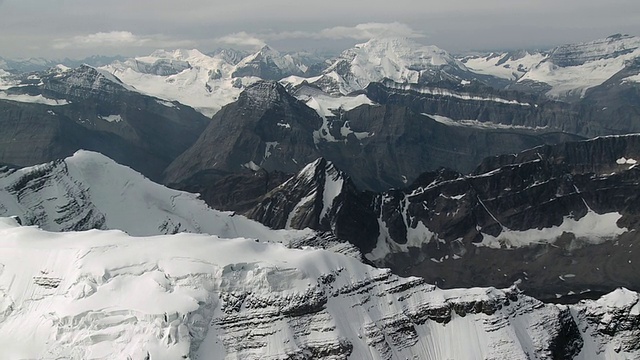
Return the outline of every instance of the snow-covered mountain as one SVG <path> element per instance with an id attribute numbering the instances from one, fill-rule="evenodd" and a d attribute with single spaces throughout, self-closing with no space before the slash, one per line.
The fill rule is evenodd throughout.
<path id="1" fill-rule="evenodd" d="M 290 75 L 304 75 L 307 67 L 288 54 L 284 55 L 275 50 L 267 45 L 265 45 L 257 53 L 247 56 L 235 65 L 236 67 L 232 75 L 234 77 L 241 77 L 252 76 L 259 77 L 265 80 L 278 80 Z"/>
<path id="2" fill-rule="evenodd" d="M 213 57 L 204 54 L 197 50 L 176 50 L 174 51 L 157 51 L 148 56 L 113 63 L 103 68 L 139 91 L 170 101 L 178 101 L 194 108 L 208 116 L 212 116 L 223 106 L 236 100 L 243 87 L 260 79 L 256 78 L 233 78 L 234 65 L 228 63 L 222 53 Z"/>
<path id="3" fill-rule="evenodd" d="M 519 51 L 502 53 L 492 53 L 484 55 L 480 55 L 466 56 L 460 59 L 468 69 L 479 74 L 489 75 L 513 81 L 518 80 L 532 68 L 548 57 L 548 55 L 541 52 Z"/>
<path id="4" fill-rule="evenodd" d="M 79 151 L 66 159 L 32 167 L 13 169 L 9 167 L 0 168 L 0 216 L 18 216 L 22 225 L 36 225 L 48 231 L 76 231 L 94 229 L 116 229 L 124 231 L 133 236 L 147 236 L 183 232 L 211 234 L 226 238 L 244 237 L 288 244 L 292 242 L 299 242 L 314 235 L 312 231 L 273 231 L 258 223 L 239 215 L 213 210 L 194 194 L 173 190 L 155 183 L 128 167 L 118 164 L 97 152 Z"/>
<path id="5" fill-rule="evenodd" d="M 235 101 L 245 87 L 261 79 L 272 79 L 277 80 L 290 75 L 303 75 L 307 67 L 289 55 L 284 55 L 265 45 L 257 52 L 237 60 L 243 53 L 228 50 L 215 52 L 210 55 L 206 55 L 197 50 L 156 51 L 150 55 L 113 63 L 102 68 L 115 75 L 124 82 L 142 92 L 171 101 L 177 101 L 193 107 L 208 116 L 212 116 L 225 105 Z"/>
<path id="6" fill-rule="evenodd" d="M 345 94 L 364 89 L 369 83 L 380 81 L 386 78 L 403 83 L 436 82 L 444 80 L 454 80 L 459 81 L 472 75 L 465 66 L 446 51 L 434 46 L 426 46 L 405 38 L 375 38 L 365 43 L 359 44 L 352 48 L 344 51 L 332 65 L 324 71 L 322 75 L 306 79 L 295 78 L 283 79 L 287 83 L 299 83 L 305 81 L 321 88 L 326 92 L 334 95 Z"/>
<path id="7" fill-rule="evenodd" d="M 599 86 L 618 73 L 624 70 L 627 65 L 640 57 L 640 37 L 619 34 L 602 39 L 589 42 L 559 46 L 551 51 L 549 57 L 534 66 L 525 74 L 519 78 L 515 88 L 522 89 L 533 88 L 544 93 L 550 98 L 566 100 L 578 100 L 585 96 L 587 90 Z"/>
<path id="8" fill-rule="evenodd" d="M 68 59 L 70 58 L 60 59 L 30 58 L 24 59 L 4 59 L 0 57 L 0 69 L 9 71 L 15 73 L 40 72 L 59 65 L 75 68 L 84 64 L 97 67 L 106 65 L 115 61 L 123 60 L 123 57 L 119 56 L 105 56 L 96 55 L 81 59 Z"/>
<path id="9" fill-rule="evenodd" d="M 9 218 L 0 219 L 0 340 L 2 355 L 10 359 L 172 359 L 263 359 L 267 358 L 360 359 L 544 359 L 555 358 L 606 359 L 638 357 L 638 294 L 621 289 L 600 299 L 569 306 L 547 305 L 509 289 L 441 290 L 416 278 L 404 279 L 361 263 L 355 259 L 321 250 L 292 250 L 277 244 L 259 242 L 249 239 L 223 239 L 213 236 L 187 234 L 132 238 L 119 231 L 52 233 L 32 227 L 20 227 Z"/>
<path id="10" fill-rule="evenodd" d="M 17 83 L 17 81 L 13 79 L 13 75 L 10 73 L 4 70 L 0 69 L 0 90 L 4 90 L 11 87 L 15 86 Z"/>

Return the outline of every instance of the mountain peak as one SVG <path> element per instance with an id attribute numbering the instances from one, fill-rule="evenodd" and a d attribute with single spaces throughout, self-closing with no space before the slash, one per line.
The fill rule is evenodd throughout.
<path id="1" fill-rule="evenodd" d="M 307 165 L 295 175 L 267 195 L 260 205 L 255 207 L 248 216 L 261 222 L 273 228 L 282 228 L 303 229 L 308 227 L 329 230 L 331 226 L 330 214 L 339 208 L 336 204 L 336 199 L 345 191 L 345 187 L 351 185 L 349 177 L 334 166 L 332 162 L 321 157 Z"/>
<path id="2" fill-rule="evenodd" d="M 272 53 L 277 54 L 279 55 L 280 53 L 276 50 L 269 46 L 269 45 L 266 44 L 260 48 L 259 53 L 267 54 Z"/>
<path id="3" fill-rule="evenodd" d="M 278 102 L 284 98 L 294 98 L 289 95 L 285 88 L 281 84 L 276 81 L 266 80 L 262 80 L 248 86 L 240 95 L 239 99 L 249 100 L 254 106 L 262 107 L 266 107 L 277 102 Z"/>

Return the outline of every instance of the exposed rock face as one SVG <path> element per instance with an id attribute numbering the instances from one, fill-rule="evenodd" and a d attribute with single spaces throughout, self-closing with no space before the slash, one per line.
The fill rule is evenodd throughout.
<path id="1" fill-rule="evenodd" d="M 270 171 L 275 170 L 291 173 L 297 171 L 305 164 L 314 160 L 318 155 L 313 138 L 313 131 L 319 128 L 322 122 L 317 113 L 287 93 L 279 83 L 263 81 L 255 84 L 247 88 L 236 102 L 225 107 L 215 115 L 207 128 L 193 145 L 166 169 L 166 182 L 173 183 L 186 180 L 201 171 L 213 169 L 234 172 L 250 169 L 262 168 Z"/>
<path id="2" fill-rule="evenodd" d="M 128 64 L 124 65 L 130 67 L 136 71 L 145 74 L 150 74 L 162 76 L 174 75 L 191 68 L 191 66 L 188 62 L 174 59 L 156 59 L 152 62 L 147 62 L 136 59 L 130 59 Z"/>
<path id="3" fill-rule="evenodd" d="M 578 66 L 583 65 L 588 62 L 615 58 L 632 53 L 640 47 L 640 38 L 628 35 L 616 34 L 603 39 L 583 43 L 563 45 L 555 48 L 550 53 L 549 59 L 556 65 L 561 67 Z"/>
<path id="4" fill-rule="evenodd" d="M 41 357 L 60 356 L 85 359 L 108 340 L 112 353 L 138 359 L 171 355 L 198 359 L 255 358 L 345 359 L 466 358 L 478 356 L 489 359 L 608 359 L 615 353 L 632 359 L 640 355 L 637 339 L 640 329 L 639 294 L 622 288 L 599 299 L 568 306 L 545 304 L 521 293 L 516 287 L 498 291 L 494 288 L 442 290 L 420 278 L 400 278 L 387 269 L 376 269 L 362 264 L 353 248 L 336 243 L 334 236 L 295 231 L 275 232 L 239 216 L 212 211 L 194 196 L 163 187 L 97 153 L 79 152 L 69 159 L 26 169 L 0 168 L 0 216 L 19 215 L 22 225 L 37 225 L 55 231 L 119 228 L 133 235 L 169 234 L 180 231 L 201 232 L 227 237 L 245 237 L 232 240 L 193 234 L 133 238 L 119 231 L 99 232 L 50 233 L 33 227 L 20 227 L 14 220 L 0 217 L 1 262 L 0 299 L 9 306 L 0 310 L 0 335 L 9 328 L 16 339 L 30 338 L 29 352 Z M 368 216 L 365 201 L 355 206 L 354 201 L 367 199 L 380 209 L 379 225 L 390 224 L 402 214 L 394 209 L 395 202 L 377 203 L 382 195 L 357 193 L 347 177 L 322 158 L 274 191 L 285 195 L 265 200 L 261 214 L 286 213 L 287 200 L 296 196 L 305 198 L 293 208 L 294 217 L 273 219 L 275 224 L 306 226 L 315 224 L 345 237 L 346 229 L 365 233 L 373 224 L 352 223 Z M 621 151 L 635 156 L 633 143 L 621 141 L 593 152 L 601 161 L 587 167 L 609 172 L 608 156 L 613 159 Z M 421 179 L 443 190 L 459 180 L 456 173 L 441 172 Z M 578 160 L 586 147 L 579 145 L 564 153 L 569 168 L 586 169 Z M 270 242 L 286 243 L 290 247 L 321 246 L 353 257 L 317 250 L 295 251 Z M 483 167 L 506 167 L 519 161 L 505 157 L 488 160 Z M 19 340 L 3 351 L 23 353 L 26 347 Z M 539 151 L 560 163 L 558 148 Z M 49 341 L 33 339 L 35 326 Z M 388 244 L 401 238 L 389 231 Z M 467 260 L 465 255 L 455 265 L 458 269 Z M 521 162 L 533 155 L 523 152 Z M 41 317 L 52 319 L 43 325 Z"/>
<path id="5" fill-rule="evenodd" d="M 256 171 L 243 171 L 235 173 L 215 170 L 207 170 L 197 173 L 181 183 L 170 185 L 192 193 L 198 193 L 203 200 L 210 206 L 215 209 L 242 212 L 252 209 L 261 199 L 266 194 L 289 179 L 292 175 L 277 171 L 268 172 L 262 168 Z"/>
<path id="6" fill-rule="evenodd" d="M 405 38 L 383 37 L 372 39 L 365 43 L 357 45 L 353 48 L 346 50 L 319 77 L 309 80 L 312 84 L 331 94 L 346 94 L 364 89 L 372 82 L 376 82 L 388 79 L 404 83 L 434 83 L 450 80 L 457 82 L 463 79 L 469 79 L 484 77 L 471 72 L 460 62 L 447 52 L 435 46 L 425 46 Z"/>
<path id="7" fill-rule="evenodd" d="M 131 167 L 156 180 L 167 165 L 194 142 L 208 123 L 208 119 L 187 106 L 173 104 L 143 95 L 125 86 L 116 78 L 86 65 L 76 69 L 59 73 L 51 73 L 42 77 L 41 84 L 9 89 L 9 94 L 31 98 L 40 96 L 61 101 L 68 104 L 56 106 L 24 102 L 0 100 L 0 120 L 3 130 L 0 136 L 0 161 L 21 166 L 27 166 L 63 158 L 79 149 L 96 150 Z"/>
<path id="8" fill-rule="evenodd" d="M 421 172 L 447 166 L 466 172 L 472 170 L 479 161 L 488 156 L 514 152 L 544 144 L 551 144 L 581 138 L 550 128 L 529 128 L 513 121 L 504 126 L 494 124 L 490 109 L 494 109 L 505 121 L 520 117 L 524 111 L 515 99 L 504 100 L 515 104 L 484 100 L 451 98 L 446 92 L 434 100 L 446 107 L 443 111 L 465 115 L 474 111 L 489 114 L 484 126 L 442 122 L 422 114 L 410 102 L 425 104 L 431 100 L 402 98 L 401 103 L 386 99 L 393 90 L 381 90 L 385 95 L 375 94 L 383 106 L 361 106 L 346 112 L 322 118 L 302 102 L 292 97 L 277 83 L 261 82 L 248 88 L 236 103 L 227 106 L 215 116 L 208 128 L 191 148 L 174 161 L 166 171 L 165 182 L 183 189 L 197 189 L 201 192 L 217 180 L 207 178 L 209 183 L 194 187 L 197 179 L 203 179 L 198 173 L 237 172 L 247 169 L 261 169 L 291 173 L 300 171 L 304 165 L 322 156 L 348 172 L 355 183 L 361 188 L 379 191 L 403 186 L 417 178 Z"/>
<path id="9" fill-rule="evenodd" d="M 611 90 L 615 92 L 617 87 L 621 82 L 614 84 L 610 82 L 618 73 L 630 71 L 629 65 L 637 61 L 640 57 L 640 37 L 616 34 L 607 38 L 584 43 L 565 45 L 558 47 L 551 51 L 550 56 L 532 68 L 514 84 L 510 85 L 509 88 L 540 93 L 552 99 L 580 103 L 590 103 L 585 101 L 586 93 L 600 86 L 601 91 Z M 640 72 L 636 70 L 631 75 L 637 76 Z"/>
<path id="10" fill-rule="evenodd" d="M 19 169 L 0 166 L 0 217 L 17 216 L 22 225 L 36 225 L 48 231 L 81 231 L 95 229 L 118 229 L 134 236 L 149 236 L 182 232 L 211 234 L 229 238 L 244 237 L 284 243 L 296 247 L 304 246 L 310 241 L 321 247 L 331 248 L 338 245 L 331 236 L 305 231 L 275 232 L 242 216 L 211 209 L 196 195 L 167 188 L 151 181 L 130 168 L 118 164 L 103 155 L 94 152 L 80 151 L 69 158 L 41 165 Z M 341 244 L 337 252 L 349 252 L 359 258 L 357 251 L 353 252 Z"/>
<path id="11" fill-rule="evenodd" d="M 343 186 L 330 203 L 318 201 L 323 193 L 321 173 L 329 167 L 321 161 L 314 163 L 314 171 L 307 169 L 270 193 L 255 209 L 248 213 L 250 217 L 274 227 L 313 228 L 329 231 L 359 247 L 369 260 L 403 274 L 420 275 L 445 287 L 476 286 L 498 283 L 504 286 L 519 279 L 525 280 L 522 287 L 542 299 L 584 291 L 611 291 L 614 286 L 640 287 L 635 274 L 637 255 L 626 250 L 635 243 L 640 222 L 639 194 L 640 175 L 636 159 L 640 158 L 640 135 L 607 137 L 588 141 L 540 147 L 515 155 L 506 155 L 486 159 L 470 176 L 444 169 L 422 175 L 409 187 L 380 194 L 360 193 L 352 186 Z M 304 180 L 310 187 L 305 190 L 301 180 L 310 178 L 304 174 L 316 174 L 314 180 Z M 615 261 L 624 261 L 624 267 L 614 268 Z M 351 184 L 344 174 L 339 175 L 344 184 Z M 600 251 L 611 255 L 590 258 Z M 320 217 L 319 213 L 328 214 L 328 219 Z M 301 220 L 285 222 L 284 218 Z"/>
<path id="12" fill-rule="evenodd" d="M 410 86 L 387 81 L 388 82 L 371 84 L 367 89 L 367 95 L 373 100 L 382 104 L 393 104 L 406 106 L 415 112 L 443 116 L 456 120 L 476 120 L 487 125 L 498 124 L 516 127 L 537 128 L 546 132 L 561 132 L 588 137 L 623 133 L 634 130 L 635 126 L 631 121 L 619 124 L 608 121 L 598 114 L 595 107 L 584 105 L 574 105 L 553 101 L 514 91 L 502 91 L 488 88 L 479 84 L 441 87 Z"/>
<path id="13" fill-rule="evenodd" d="M 266 80 L 279 80 L 287 76 L 294 75 L 304 75 L 301 64 L 297 63 L 290 55 L 283 55 L 266 45 L 256 53 L 243 59 L 237 63 L 235 70 L 231 77 L 239 77 L 254 76 Z"/>
<path id="14" fill-rule="evenodd" d="M 343 114 L 342 118 L 333 120 L 330 128 L 336 132 L 348 125 L 351 131 L 371 134 L 363 139 L 348 138 L 346 142 L 320 143 L 319 147 L 326 158 L 332 161 L 340 168 L 348 172 L 356 184 L 361 188 L 376 191 L 403 187 L 414 180 L 423 172 L 445 166 L 464 172 L 470 171 L 485 157 L 499 154 L 519 152 L 524 149 L 544 144 L 552 144 L 581 138 L 572 135 L 558 132 L 548 132 L 522 128 L 500 128 L 469 126 L 460 126 L 414 112 L 403 106 L 394 105 L 362 106 Z"/>

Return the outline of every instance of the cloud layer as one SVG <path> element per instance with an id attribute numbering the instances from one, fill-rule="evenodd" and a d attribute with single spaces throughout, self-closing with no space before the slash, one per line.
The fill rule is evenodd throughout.
<path id="1" fill-rule="evenodd" d="M 63 49 L 98 49 L 106 47 L 117 48 L 146 47 L 171 47 L 194 46 L 195 42 L 187 40 L 172 40 L 159 35 L 155 36 L 139 36 L 127 31 L 112 31 L 108 32 L 100 32 L 84 35 L 79 35 L 68 38 L 63 38 L 55 39 L 52 44 L 52 48 L 60 50 Z"/>
<path id="2" fill-rule="evenodd" d="M 266 42 L 281 50 L 299 49 L 337 51 L 374 37 L 386 35 L 416 38 L 423 43 L 436 45 L 451 51 L 506 49 L 545 47 L 566 43 L 592 40 L 620 32 L 640 35 L 640 0 L 545 0 L 527 1 L 493 0 L 461 0 L 439 1 L 409 0 L 377 0 L 359 1 L 325 0 L 320 1 L 258 0 L 229 1 L 191 0 L 182 3 L 171 0 L 117 0 L 101 1 L 71 0 L 0 0 L 0 56 L 9 57 L 78 57 L 96 54 L 127 55 L 144 54 L 158 47 L 195 47 L 207 51 L 219 46 L 239 45 L 256 48 Z"/>
<path id="3" fill-rule="evenodd" d="M 322 29 L 318 31 L 286 31 L 278 32 L 248 33 L 244 31 L 226 35 L 217 39 L 217 42 L 228 45 L 255 47 L 261 47 L 269 41 L 278 41 L 296 39 L 335 40 L 340 40 L 347 39 L 361 41 L 365 41 L 372 38 L 387 37 L 424 38 L 425 34 L 413 29 L 405 24 L 397 22 L 391 23 L 365 23 L 352 26 L 339 26 Z"/>

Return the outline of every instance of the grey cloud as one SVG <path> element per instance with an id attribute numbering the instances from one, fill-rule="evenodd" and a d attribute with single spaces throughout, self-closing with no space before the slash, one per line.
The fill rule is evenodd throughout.
<path id="1" fill-rule="evenodd" d="M 382 0 L 356 1 L 330 0 L 316 1 L 260 0 L 227 1 L 193 0 L 178 2 L 171 0 L 117 0 L 101 1 L 71 0 L 0 0 L 0 56 L 84 56 L 98 52 L 105 53 L 142 54 L 156 47 L 185 46 L 191 45 L 206 51 L 219 45 L 240 44 L 255 46 L 262 42 L 268 42 L 278 49 L 291 49 L 295 46 L 332 48 L 364 40 L 387 25 L 387 30 L 401 36 L 416 37 L 421 42 L 434 44 L 449 50 L 454 50 L 540 46 L 587 40 L 622 32 L 640 35 L 640 0 L 547 0 L 525 1 L 501 0 L 437 0 Z M 97 34 L 111 34 L 115 32 L 130 32 L 133 38 L 111 39 L 107 35 L 91 36 Z M 101 41 L 109 46 L 91 47 Z"/>

